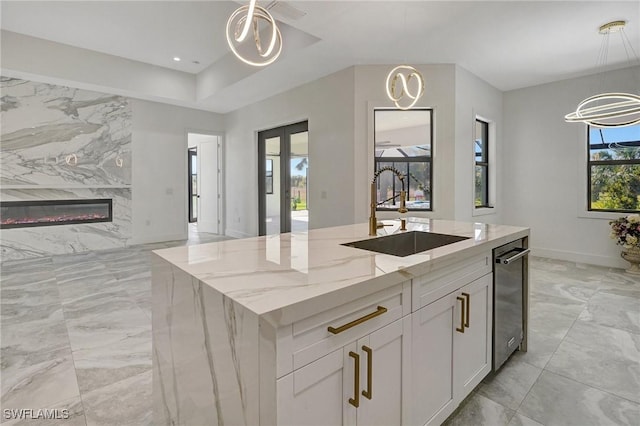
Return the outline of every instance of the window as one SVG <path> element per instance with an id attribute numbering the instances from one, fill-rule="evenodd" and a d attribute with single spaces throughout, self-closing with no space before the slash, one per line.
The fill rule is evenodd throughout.
<path id="1" fill-rule="evenodd" d="M 476 118 L 475 129 L 475 139 L 474 143 L 475 161 L 475 208 L 490 207 L 489 196 L 489 123 Z"/>
<path id="2" fill-rule="evenodd" d="M 640 125 L 623 127 L 599 128 L 588 126 L 588 206 L 591 211 L 633 212 L 640 211 Z"/>
<path id="3" fill-rule="evenodd" d="M 414 211 L 429 211 L 433 210 L 432 201 L 432 178 L 433 174 L 432 159 L 432 123 L 433 111 L 429 109 L 414 109 L 405 111 L 394 109 L 376 109 L 374 113 L 375 145 L 375 171 L 387 166 L 395 167 L 404 177 L 407 200 L 407 209 Z M 390 172 L 382 172 L 377 181 L 377 194 L 378 210 L 397 210 L 400 204 L 399 197 L 402 185 L 398 177 Z"/>

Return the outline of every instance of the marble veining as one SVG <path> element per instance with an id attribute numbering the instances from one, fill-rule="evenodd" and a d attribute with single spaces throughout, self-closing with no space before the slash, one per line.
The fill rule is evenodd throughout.
<path id="1" fill-rule="evenodd" d="M 154 411 L 156 424 L 258 424 L 258 375 L 258 317 L 228 298 L 221 295 L 200 281 L 158 259 L 154 259 L 154 284 L 152 288 L 154 312 L 152 317 L 153 329 Z"/>
<path id="2" fill-rule="evenodd" d="M 429 272 L 433 268 L 478 254 L 487 253 L 494 247 L 528 235 L 528 229 L 501 225 L 477 224 L 451 221 L 408 218 L 407 229 L 428 231 L 471 237 L 463 241 L 406 257 L 398 257 L 342 246 L 342 243 L 368 238 L 367 223 L 312 230 L 307 233 L 292 233 L 221 242 L 188 247 L 180 247 L 155 251 L 157 255 L 258 315 L 273 313 L 281 324 L 291 323 L 299 315 L 307 316 L 331 307 L 345 296 L 342 292 L 355 292 L 358 287 L 365 293 L 371 293 Z M 398 232 L 399 221 L 384 221 L 392 225 L 382 233 Z"/>
<path id="3" fill-rule="evenodd" d="M 31 228 L 16 228 L 3 230 L 0 245 L 2 260 L 11 260 L 103 249 L 124 247 L 131 237 L 131 154 L 132 150 L 131 109 L 128 98 L 62 86 L 4 77 L 0 77 L 1 114 L 0 179 L 0 200 L 7 201 L 106 198 L 113 199 L 113 222 L 65 225 Z"/>
<path id="4" fill-rule="evenodd" d="M 81 184 L 85 186 L 112 184 L 131 185 L 131 109 L 127 98 L 78 89 L 12 78 L 0 77 L 0 91 L 2 98 L 2 142 L 0 161 L 0 176 L 2 185 L 28 185 Z M 67 161 L 70 155 L 75 155 L 76 161 Z"/>

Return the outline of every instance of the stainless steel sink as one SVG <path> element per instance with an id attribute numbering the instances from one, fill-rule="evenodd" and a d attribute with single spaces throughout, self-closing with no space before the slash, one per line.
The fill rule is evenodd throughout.
<path id="1" fill-rule="evenodd" d="M 470 238 L 452 235 L 416 231 L 404 232 L 406 233 L 395 234 L 364 240 L 346 243 L 341 245 L 387 254 L 402 257 L 418 253 L 461 241 Z"/>

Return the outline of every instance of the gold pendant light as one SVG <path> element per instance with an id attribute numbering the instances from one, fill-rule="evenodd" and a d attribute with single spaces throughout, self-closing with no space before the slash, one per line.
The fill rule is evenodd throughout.
<path id="1" fill-rule="evenodd" d="M 425 86 L 423 77 L 418 70 L 411 66 L 407 65 L 400 65 L 391 70 L 388 75 L 386 81 L 386 89 L 387 95 L 394 103 L 396 107 L 402 110 L 407 110 L 412 108 L 417 102 L 420 97 L 424 94 Z M 412 80 L 416 83 L 411 85 Z M 397 86 L 400 81 L 400 87 Z"/>
<path id="2" fill-rule="evenodd" d="M 565 115 L 566 122 L 582 122 L 595 127 L 619 127 L 640 124 L 640 97 L 638 94 L 626 93 L 602 93 L 587 98 L 578 104 L 576 111 Z M 637 56 L 626 36 L 624 32 L 625 21 L 614 21 L 603 25 L 599 29 L 599 33 L 605 36 L 601 50 L 603 58 L 603 67 L 606 63 L 606 53 L 608 50 L 609 35 L 613 32 L 620 32 L 623 45 L 627 52 L 634 52 L 637 61 Z M 626 42 L 629 45 L 627 49 Z"/>
<path id="3" fill-rule="evenodd" d="M 239 8 L 234 11 L 228 20 L 226 27 L 226 36 L 228 44 L 231 50 L 240 60 L 249 65 L 259 67 L 268 65 L 274 62 L 279 56 L 282 50 L 282 39 L 280 31 L 272 15 L 263 7 L 256 5 L 256 0 L 250 0 L 250 4 Z M 238 51 L 238 45 L 244 42 L 251 28 L 253 31 L 253 38 L 255 43 L 256 53 L 255 58 L 246 58 Z M 270 32 L 269 41 L 265 49 L 260 38 L 260 23 L 267 24 L 270 28 Z"/>

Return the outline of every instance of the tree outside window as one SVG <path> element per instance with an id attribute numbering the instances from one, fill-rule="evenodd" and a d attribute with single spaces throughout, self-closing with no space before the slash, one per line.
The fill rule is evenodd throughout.
<path id="1" fill-rule="evenodd" d="M 588 156 L 589 195 L 588 206 L 590 211 L 636 212 L 640 211 L 640 125 L 623 127 L 605 128 L 588 127 Z"/>

